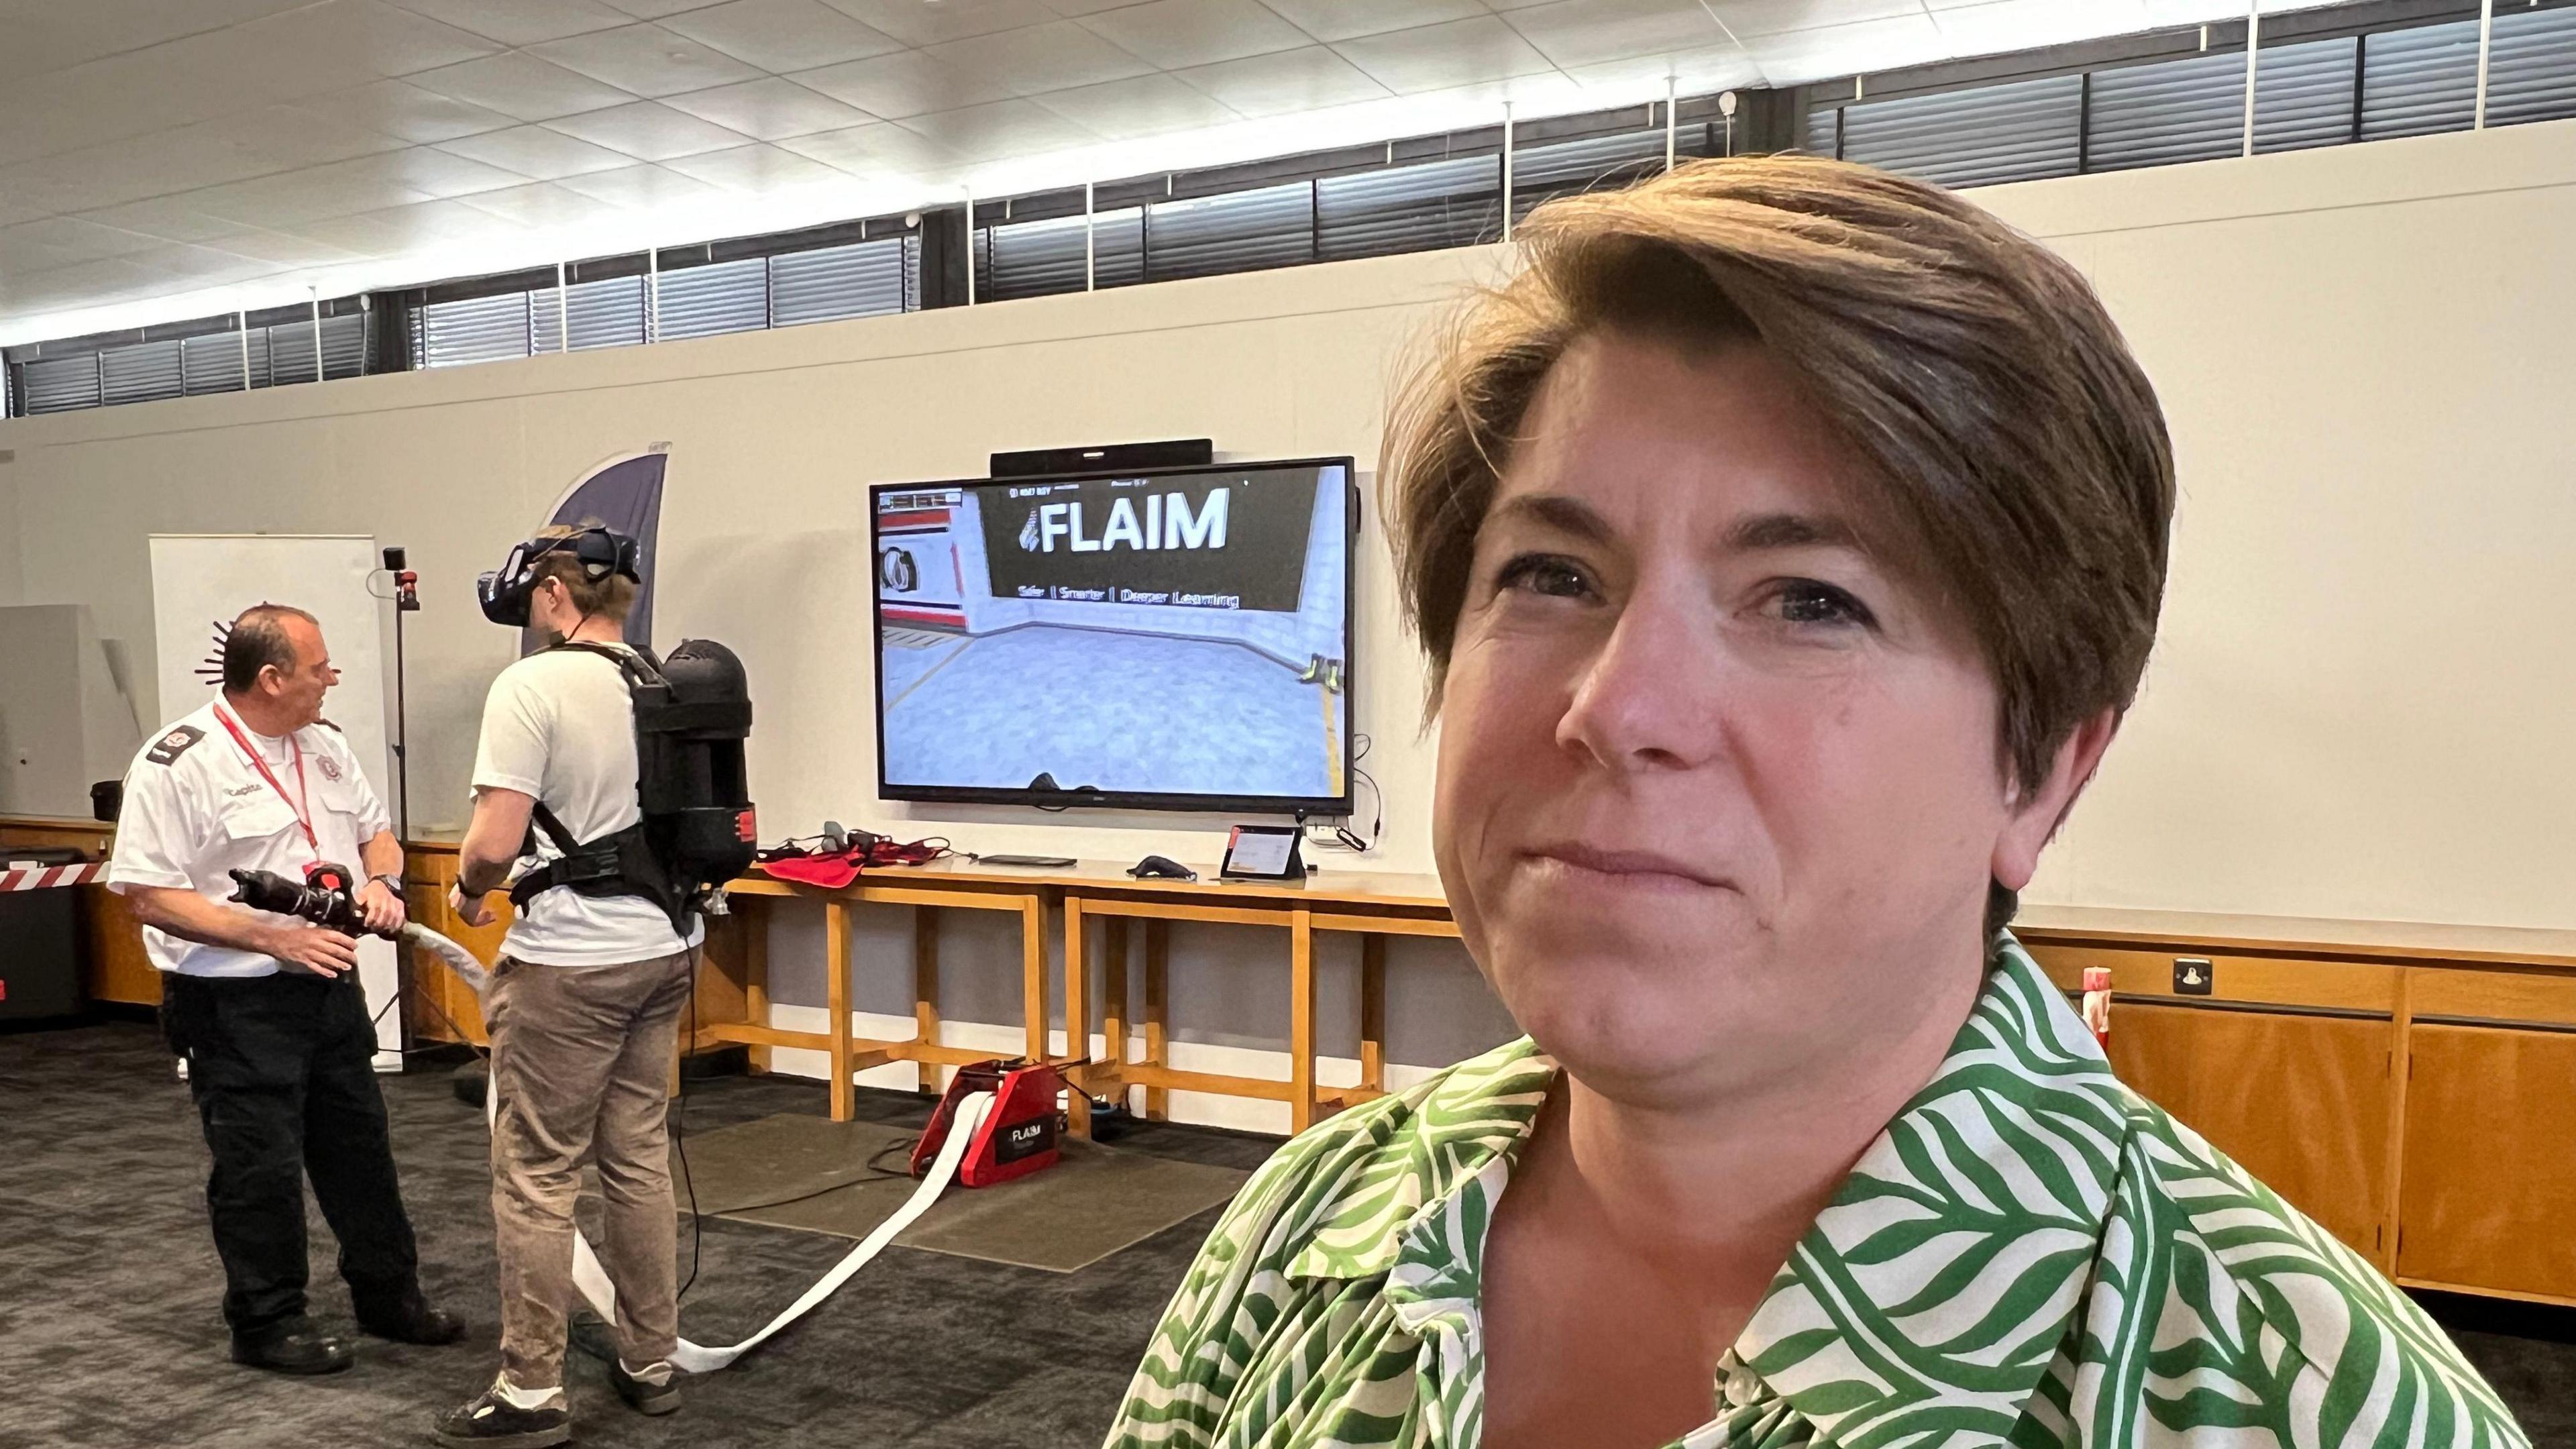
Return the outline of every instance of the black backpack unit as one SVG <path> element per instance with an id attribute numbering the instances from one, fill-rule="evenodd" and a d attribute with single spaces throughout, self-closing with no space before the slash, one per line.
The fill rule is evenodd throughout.
<path id="1" fill-rule="evenodd" d="M 535 830 L 542 830 L 563 856 L 521 877 L 511 890 L 512 903 L 522 910 L 541 891 L 561 887 L 589 897 L 637 896 L 655 903 L 685 940 L 690 915 L 704 913 L 709 895 L 751 867 L 757 843 L 756 814 L 747 792 L 744 749 L 752 718 L 745 669 L 731 650 L 710 640 L 683 641 L 664 661 L 645 653 L 574 641 L 552 647 L 595 653 L 617 665 L 633 704 L 639 769 L 638 796 L 642 819 L 637 824 L 587 843 L 577 841 L 542 801 L 533 809 L 530 853 Z"/>

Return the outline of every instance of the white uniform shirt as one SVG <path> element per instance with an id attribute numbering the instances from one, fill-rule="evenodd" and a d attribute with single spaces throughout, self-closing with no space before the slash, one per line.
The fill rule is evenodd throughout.
<path id="1" fill-rule="evenodd" d="M 499 674 L 488 694 L 472 781 L 475 788 L 504 788 L 532 796 L 551 810 L 577 843 L 587 844 L 641 821 L 632 699 L 617 664 L 585 650 L 558 650 L 529 655 Z M 515 961 L 574 968 L 627 964 L 676 953 L 704 939 L 703 921 L 693 921 L 691 935 L 683 942 L 662 910 L 640 896 L 589 897 L 560 887 L 537 894 L 514 918 L 502 948 Z M 520 862 L 522 872 L 561 854 L 541 830 L 535 833 L 539 853 Z"/>
<path id="2" fill-rule="evenodd" d="M 285 737 L 264 737 L 242 726 L 243 738 L 263 756 L 283 793 L 264 778 L 210 703 L 180 720 L 138 752 L 128 771 L 107 884 L 122 894 L 136 886 L 191 889 L 211 900 L 228 903 L 236 887 L 228 873 L 233 868 L 268 870 L 298 882 L 317 855 L 288 800 L 298 794 L 319 846 L 319 858 L 364 876 L 360 845 L 389 829 L 388 815 L 339 730 L 325 725 L 308 726 Z M 233 948 L 200 944 L 146 926 L 142 933 L 148 959 L 160 970 L 205 977 L 246 977 L 272 974 L 280 968 L 273 958 Z M 295 760 L 301 750 L 302 785 Z"/>

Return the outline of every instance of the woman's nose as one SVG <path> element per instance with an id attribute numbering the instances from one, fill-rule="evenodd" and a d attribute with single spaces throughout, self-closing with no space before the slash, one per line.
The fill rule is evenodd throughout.
<path id="1" fill-rule="evenodd" d="M 1717 683 L 1721 665 L 1716 637 L 1703 606 L 1642 593 L 1630 600 L 1582 675 L 1557 732 L 1560 745 L 1585 752 L 1606 768 L 1618 771 L 1685 769 L 1703 763 L 1717 751 L 1721 734 Z"/>

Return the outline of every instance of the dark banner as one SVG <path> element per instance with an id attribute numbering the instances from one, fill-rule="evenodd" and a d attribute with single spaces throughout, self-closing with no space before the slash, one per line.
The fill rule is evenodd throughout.
<path id="1" fill-rule="evenodd" d="M 995 598 L 1293 612 L 1299 607 L 1319 469 L 1299 468 L 1171 477 L 984 484 L 976 489 L 992 593 Z"/>
<path id="2" fill-rule="evenodd" d="M 668 456 L 657 449 L 604 464 L 575 485 L 565 496 L 548 522 L 572 526 L 594 521 L 638 541 L 641 582 L 626 623 L 624 638 L 631 645 L 650 650 L 658 522 Z M 523 655 L 545 645 L 532 628 L 523 632 Z"/>

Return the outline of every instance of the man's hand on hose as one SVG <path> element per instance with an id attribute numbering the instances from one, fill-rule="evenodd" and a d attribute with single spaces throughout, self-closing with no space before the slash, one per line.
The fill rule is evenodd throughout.
<path id="1" fill-rule="evenodd" d="M 390 935 L 401 928 L 406 918 L 405 906 L 400 896 L 381 879 L 370 879 L 356 897 L 363 921 L 370 930 Z"/>
<path id="2" fill-rule="evenodd" d="M 357 969 L 357 940 L 341 932 L 299 921 L 271 925 L 260 951 L 289 966 L 328 978 Z"/>
<path id="3" fill-rule="evenodd" d="M 466 925 L 479 928 L 492 924 L 496 918 L 488 903 L 488 893 L 466 894 L 461 887 L 451 887 L 449 907 Z"/>

